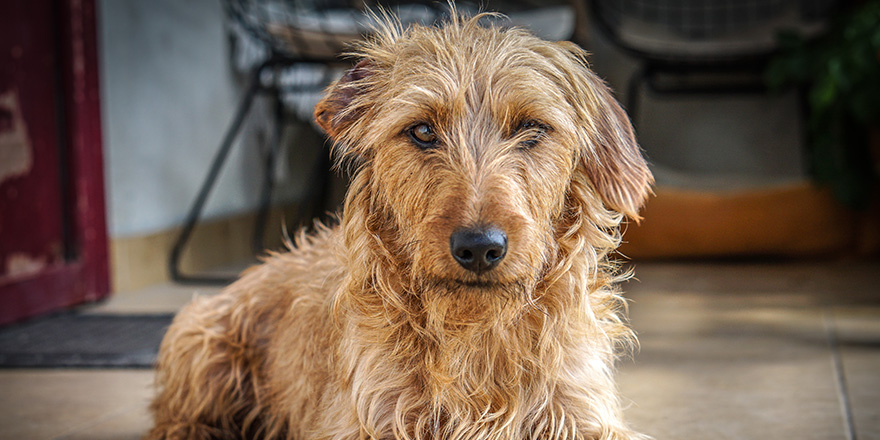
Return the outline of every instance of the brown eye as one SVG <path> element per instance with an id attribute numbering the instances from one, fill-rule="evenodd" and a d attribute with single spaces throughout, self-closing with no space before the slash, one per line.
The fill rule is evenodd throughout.
<path id="1" fill-rule="evenodd" d="M 408 129 L 408 134 L 415 144 L 421 148 L 425 149 L 434 147 L 438 141 L 436 133 L 431 125 L 424 123 L 415 125 Z"/>
<path id="2" fill-rule="evenodd" d="M 527 120 L 521 123 L 520 123 L 516 130 L 515 134 L 525 133 L 525 139 L 519 143 L 521 148 L 529 148 L 535 146 L 546 133 L 550 131 L 550 127 L 536 120 Z"/>

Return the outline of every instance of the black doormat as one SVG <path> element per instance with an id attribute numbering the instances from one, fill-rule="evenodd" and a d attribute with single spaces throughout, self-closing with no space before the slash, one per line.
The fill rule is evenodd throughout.
<path id="1" fill-rule="evenodd" d="M 95 315 L 69 313 L 43 318 L 0 329 L 0 368 L 153 368 L 160 343 L 174 315 Z"/>

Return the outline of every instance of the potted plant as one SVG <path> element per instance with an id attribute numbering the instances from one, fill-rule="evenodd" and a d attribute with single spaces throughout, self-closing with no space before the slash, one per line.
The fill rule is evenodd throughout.
<path id="1" fill-rule="evenodd" d="M 766 72 L 768 85 L 777 90 L 787 86 L 801 87 L 806 98 L 809 160 L 812 176 L 818 183 L 828 185 L 840 201 L 853 208 L 865 208 L 871 201 L 878 173 L 876 158 L 872 158 L 869 133 L 874 132 L 874 143 L 877 143 L 877 130 L 880 125 L 880 1 L 869 1 L 840 16 L 819 39 L 808 40 L 792 33 L 780 34 L 780 53 L 771 62 Z"/>

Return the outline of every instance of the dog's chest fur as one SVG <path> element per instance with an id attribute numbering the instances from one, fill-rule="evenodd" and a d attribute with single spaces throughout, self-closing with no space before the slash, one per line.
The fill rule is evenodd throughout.
<path id="1" fill-rule="evenodd" d="M 590 419 L 588 400 L 615 398 L 607 392 L 611 378 L 608 365 L 613 355 L 612 341 L 598 316 L 589 316 L 590 307 L 575 302 L 524 308 L 512 298 L 498 299 L 490 315 L 484 311 L 471 317 L 482 319 L 507 313 L 508 319 L 452 323 L 441 316 L 429 316 L 422 301 L 431 294 L 411 295 L 411 313 L 384 303 L 378 293 L 359 289 L 356 295 L 344 295 L 353 285 L 370 286 L 339 271 L 345 261 L 323 267 L 305 266 L 309 260 L 298 255 L 316 252 L 321 246 L 340 246 L 340 231 L 333 230 L 301 246 L 296 253 L 277 256 L 242 281 L 285 277 L 287 289 L 274 293 L 285 298 L 268 296 L 265 290 L 256 291 L 242 306 L 265 308 L 264 314 L 284 309 L 283 324 L 266 331 L 267 365 L 258 382 L 265 384 L 267 412 L 285 420 L 286 429 L 305 435 L 316 428 L 334 437 L 410 438 L 414 439 L 529 438 L 541 432 L 550 437 L 576 434 L 574 425 L 563 421 Z M 539 296 L 568 297 L 573 301 L 581 295 L 552 292 L 530 292 Z M 571 280 L 559 280 L 553 289 L 571 289 Z M 286 274 L 309 273 L 307 281 Z M 315 279 L 325 280 L 319 287 L 313 283 Z M 437 296 L 446 299 L 448 291 Z M 289 371 L 300 372 L 292 378 Z M 262 315 L 256 309 L 249 314 Z"/>

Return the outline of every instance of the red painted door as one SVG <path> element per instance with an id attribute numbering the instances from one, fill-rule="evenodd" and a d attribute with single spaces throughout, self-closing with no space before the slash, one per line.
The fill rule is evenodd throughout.
<path id="1" fill-rule="evenodd" d="M 101 149 L 95 10 L 94 0 L 13 0 L 0 2 L 0 325 L 61 308 L 105 297 L 109 292 L 107 252 Z"/>

